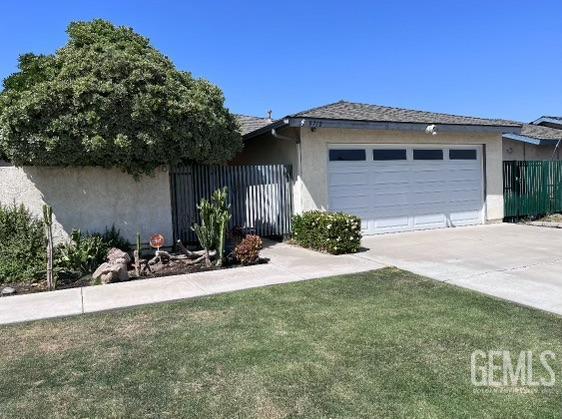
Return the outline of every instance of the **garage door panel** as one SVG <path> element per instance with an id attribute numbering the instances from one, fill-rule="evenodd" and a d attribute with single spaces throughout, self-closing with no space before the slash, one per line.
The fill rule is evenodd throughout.
<path id="1" fill-rule="evenodd" d="M 408 178 L 403 176 L 401 177 L 397 176 L 397 174 L 393 173 L 384 173 L 378 174 L 379 173 L 370 175 L 371 185 L 398 185 L 402 184 L 407 186 L 410 182 Z"/>
<path id="2" fill-rule="evenodd" d="M 407 203 L 407 199 L 410 194 L 410 189 L 403 185 L 395 185 L 397 186 L 391 189 L 381 187 L 377 188 L 373 187 L 370 192 L 373 198 L 376 198 L 372 204 L 375 205 L 379 204 L 379 201 L 384 201 L 387 203 L 393 204 L 395 198 L 399 198 L 402 197 L 406 199 L 406 201 L 401 200 L 396 202 L 396 204 Z"/>
<path id="3" fill-rule="evenodd" d="M 448 204 L 447 211 L 453 213 L 467 211 L 475 211 L 479 213 L 482 211 L 482 207 L 481 202 L 474 200 L 466 200 L 464 201 L 460 200 L 457 202 L 452 202 Z"/>
<path id="4" fill-rule="evenodd" d="M 365 183 L 365 187 L 353 187 L 342 185 L 334 186 L 331 188 L 331 192 L 330 196 L 332 202 L 343 198 L 351 198 L 355 197 L 358 199 L 371 199 Z"/>
<path id="5" fill-rule="evenodd" d="M 443 183 L 448 187 L 446 188 L 472 188 L 481 189 L 481 185 L 480 182 L 472 180 L 473 179 L 449 179 Z"/>
<path id="6" fill-rule="evenodd" d="M 415 170 L 411 172 L 410 179 L 416 183 L 435 182 L 442 182 L 446 180 L 443 171 L 435 170 L 425 170 L 421 171 Z"/>
<path id="7" fill-rule="evenodd" d="M 337 174 L 335 173 L 330 176 L 329 182 L 329 186 L 342 186 L 346 187 L 355 186 L 363 186 L 367 185 L 366 173 L 358 172 L 353 172 L 349 173 L 345 173 Z"/>
<path id="8" fill-rule="evenodd" d="M 478 224 L 480 219 L 480 213 L 477 211 L 465 211 L 461 212 L 455 212 L 450 214 L 449 219 L 451 226 L 471 225 Z"/>
<path id="9" fill-rule="evenodd" d="M 412 198 L 410 201 L 410 205 L 415 208 L 418 208 L 425 205 L 442 205 L 446 203 L 448 199 L 445 192 L 439 191 L 434 191 L 429 190 L 425 191 L 418 191 L 411 193 L 410 197 Z"/>
<path id="10" fill-rule="evenodd" d="M 367 161 L 329 162 L 329 185 L 330 209 L 354 214 L 362 218 L 362 230 L 367 234 L 394 232 L 462 225 L 477 224 L 482 222 L 482 172 L 479 148 L 476 160 L 448 160 L 447 148 L 453 149 L 453 146 L 443 146 L 445 160 L 412 160 L 412 147 L 402 146 L 408 150 L 408 160 L 372 160 L 372 147 L 366 147 Z"/>
<path id="11" fill-rule="evenodd" d="M 480 171 L 476 169 L 470 170 L 449 170 L 447 180 L 452 181 L 464 181 L 475 182 L 473 183 L 479 182 L 480 178 Z"/>
<path id="12" fill-rule="evenodd" d="M 373 224 L 373 229 L 380 232 L 394 232 L 403 231 L 409 228 L 409 216 L 404 216 L 402 217 L 386 217 L 377 219 Z"/>
<path id="13" fill-rule="evenodd" d="M 388 206 L 380 205 L 375 208 L 371 207 L 371 211 L 368 213 L 375 219 L 385 218 L 400 217 L 405 217 L 409 216 L 410 212 L 408 207 L 404 207 L 398 208 L 392 206 Z"/>
<path id="14" fill-rule="evenodd" d="M 470 194 L 463 192 L 451 192 L 448 198 L 448 200 L 450 203 L 449 207 L 453 207 L 456 204 L 462 204 L 464 205 L 472 203 L 478 206 L 480 204 L 480 200 L 478 195 L 474 193 Z"/>
<path id="15" fill-rule="evenodd" d="M 431 213 L 427 214 L 421 214 L 413 216 L 413 221 L 414 219 L 413 225 L 414 229 L 440 228 L 446 227 L 446 219 L 444 214 L 440 213 Z"/>

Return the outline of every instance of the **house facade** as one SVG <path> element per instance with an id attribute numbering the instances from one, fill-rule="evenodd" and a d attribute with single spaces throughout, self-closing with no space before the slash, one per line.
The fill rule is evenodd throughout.
<path id="1" fill-rule="evenodd" d="M 294 213 L 317 209 L 351 213 L 362 217 L 364 234 L 386 233 L 479 224 L 500 221 L 504 218 L 502 162 L 506 160 L 543 160 L 560 159 L 560 142 L 562 138 L 562 118 L 543 117 L 529 124 L 499 119 L 487 119 L 409 110 L 342 101 L 286 116 L 279 120 L 238 115 L 244 139 L 244 150 L 236 156 L 230 165 L 260 165 L 279 164 L 291 166 L 292 208 Z M 60 242 L 75 228 L 91 232 L 102 232 L 114 224 L 131 243 L 139 231 L 144 242 L 154 233 L 165 234 L 169 243 L 178 235 L 177 220 L 186 218 L 173 198 L 178 186 L 172 182 L 168 168 L 162 168 L 138 181 L 117 169 L 85 168 L 14 167 L 0 160 L 0 200 L 1 204 L 22 203 L 40 218 L 45 202 L 53 207 L 55 236 Z M 262 200 L 270 203 L 276 199 L 269 195 Z M 189 185 L 185 186 L 185 195 L 189 195 Z"/>
<path id="2" fill-rule="evenodd" d="M 288 116 L 278 121 L 254 120 L 250 129 L 245 132 L 245 149 L 234 161 L 238 164 L 257 164 L 276 163 L 291 164 L 294 175 L 294 212 L 318 209 L 349 212 L 362 217 L 364 234 L 371 234 L 468 225 L 503 220 L 503 190 L 502 179 L 503 143 L 502 134 L 509 132 L 520 133 L 521 124 L 511 121 L 475 118 L 383 107 L 342 101 Z"/>

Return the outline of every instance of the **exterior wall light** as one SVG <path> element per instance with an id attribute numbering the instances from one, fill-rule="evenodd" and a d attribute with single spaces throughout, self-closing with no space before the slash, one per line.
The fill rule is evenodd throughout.
<path id="1" fill-rule="evenodd" d="M 433 135 L 437 135 L 438 132 L 437 127 L 437 126 L 433 124 L 426 126 L 425 133 L 428 134 Z"/>

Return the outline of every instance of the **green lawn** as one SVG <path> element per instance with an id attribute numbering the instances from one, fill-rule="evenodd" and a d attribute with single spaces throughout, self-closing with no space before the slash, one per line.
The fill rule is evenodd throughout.
<path id="1" fill-rule="evenodd" d="M 0 328 L 0 417 L 179 417 L 390 417 L 560 417 L 562 413 L 562 318 L 496 300 L 395 269 L 390 269 L 234 293 L 171 304 L 156 305 L 130 310 L 4 327 Z M 532 393 L 475 393 L 470 381 L 470 354 L 475 350 L 552 351 L 557 356 L 556 387 Z"/>

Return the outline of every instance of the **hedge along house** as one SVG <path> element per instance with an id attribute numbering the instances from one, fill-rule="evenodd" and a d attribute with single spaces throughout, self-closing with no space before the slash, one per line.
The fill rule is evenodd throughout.
<path id="1" fill-rule="evenodd" d="M 503 158 L 502 133 L 520 134 L 521 124 L 512 121 L 459 116 L 401 109 L 341 101 L 294 114 L 276 121 L 259 118 L 243 117 L 245 149 L 233 161 L 238 164 L 290 164 L 293 168 L 294 211 L 299 212 L 316 209 L 347 212 L 361 217 L 363 233 L 370 234 L 479 224 L 503 220 L 502 162 Z"/>

